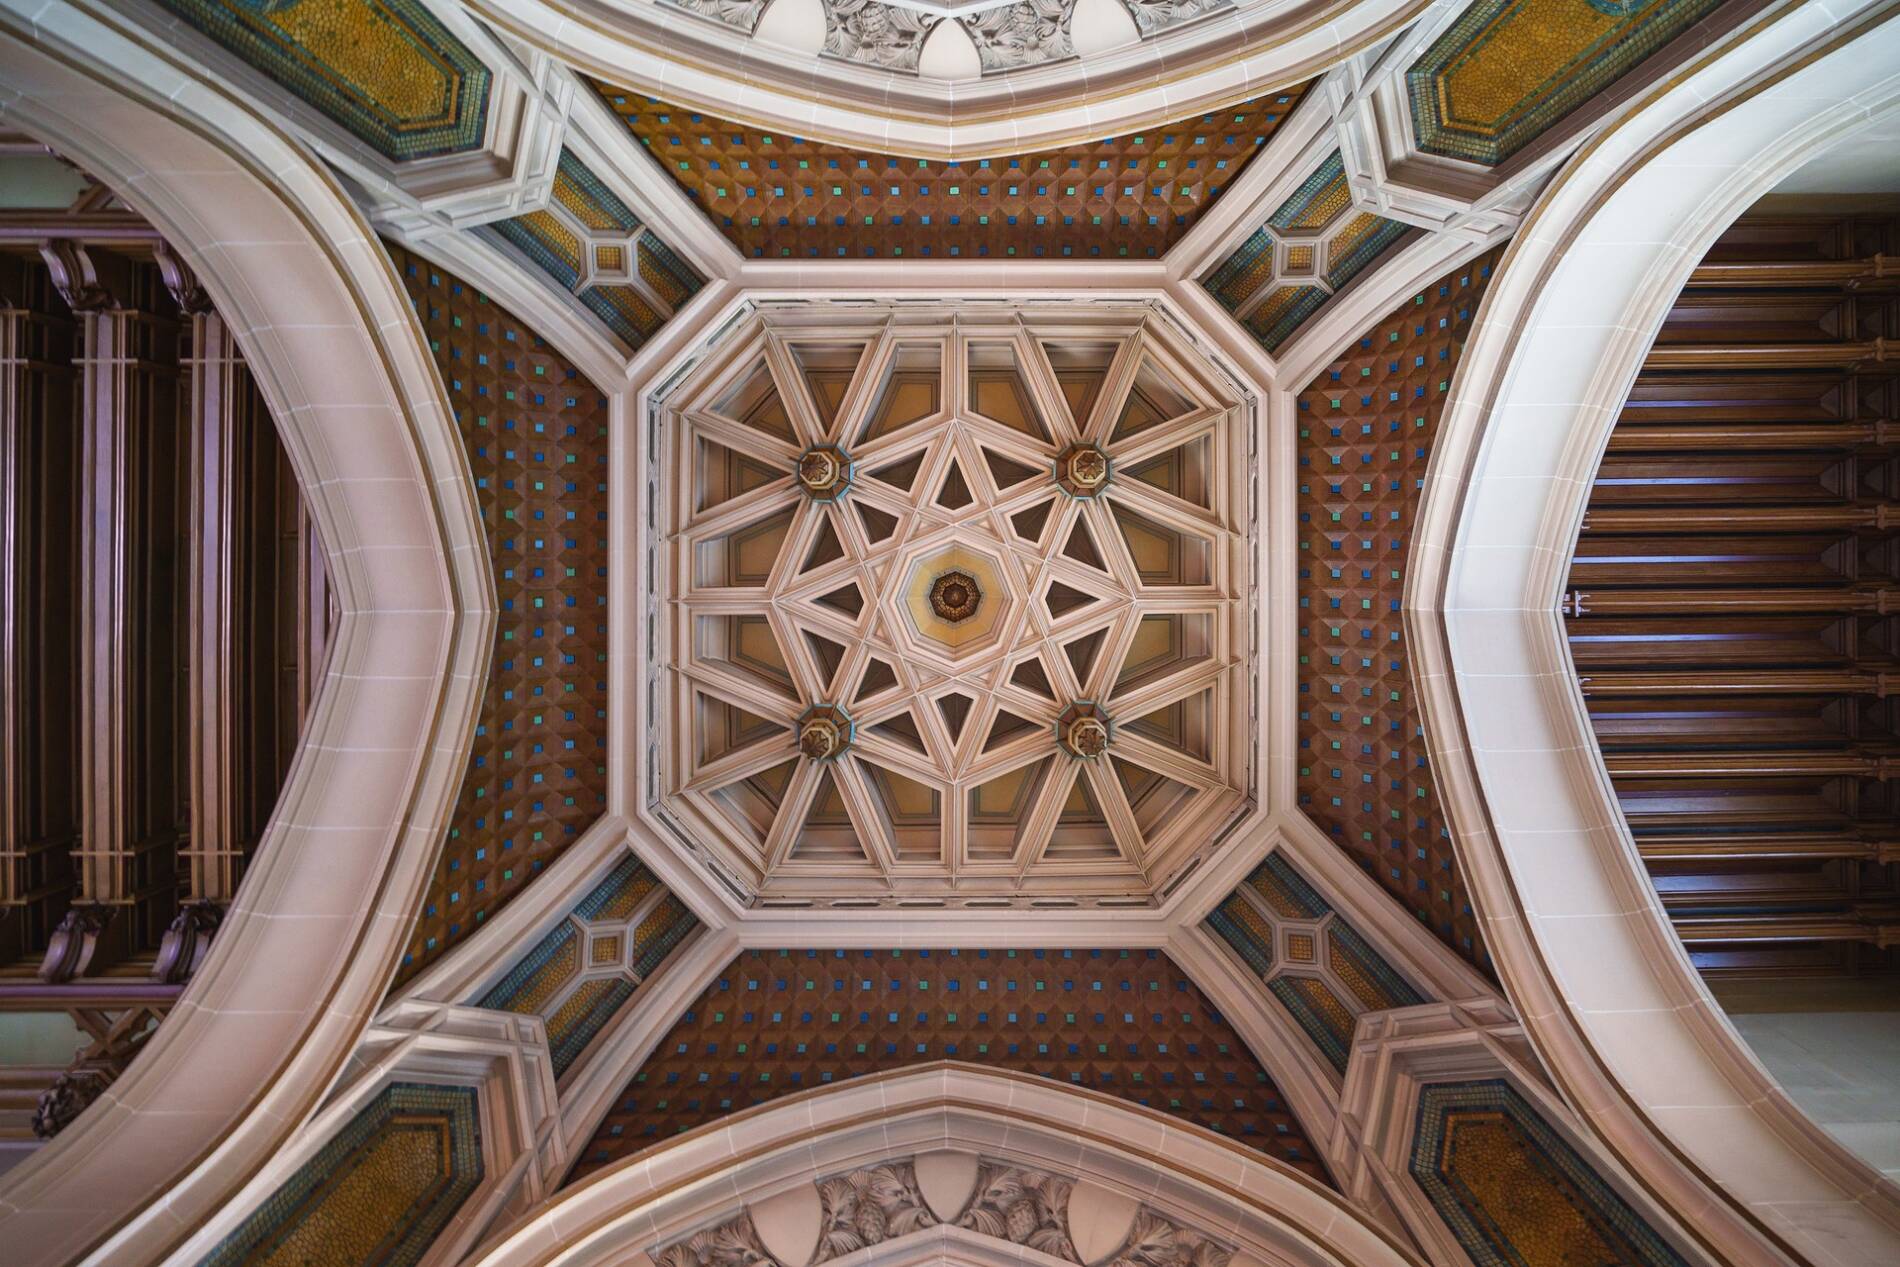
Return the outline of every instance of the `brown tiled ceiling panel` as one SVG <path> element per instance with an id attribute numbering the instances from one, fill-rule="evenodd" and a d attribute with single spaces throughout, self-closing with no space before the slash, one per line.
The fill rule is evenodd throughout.
<path id="1" fill-rule="evenodd" d="M 692 1005 L 633 1076 L 577 1160 L 571 1180 L 683 1132 L 748 1107 L 859 1076 L 932 1061 L 955 1060 L 1045 1076 L 1145 1105 L 1239 1140 L 1324 1182 L 1328 1180 L 1319 1156 L 1269 1075 L 1184 972 L 1157 950 L 752 950 L 741 953 Z"/>
<path id="2" fill-rule="evenodd" d="M 592 86 L 720 230 L 748 257 L 846 258 L 887 257 L 1157 258 L 1184 235 L 1266 144 L 1311 86 L 1301 85 L 1138 133 L 1041 152 L 948 162 L 851 149 L 759 129 L 684 109 L 596 81 Z"/>
<path id="3" fill-rule="evenodd" d="M 1298 396 L 1299 516 L 1299 804 L 1308 817 L 1456 952 L 1489 973 L 1490 964 L 1434 790 L 1404 639 L 1401 601 L 1413 525 L 1434 437 L 1458 359 L 1481 297 L 1504 248 L 1498 247 L 1424 288 L 1353 343 Z"/>
<path id="4" fill-rule="evenodd" d="M 1900 218 L 1745 217 L 1716 242 L 1669 314 L 1613 432 L 1592 492 L 1565 599 L 1570 643 L 1594 729 L 1639 850 L 1692 961 L 1710 976 L 1892 975 L 1900 970 L 1900 745 L 1896 745 L 1896 613 L 1900 613 L 1900 437 L 1900 384 L 1886 350 L 1900 330 L 1900 295 L 1875 258 L 1900 252 Z"/>
<path id="5" fill-rule="evenodd" d="M 573 365 L 475 287 L 392 245 L 389 249 L 430 342 L 462 437 L 489 545 L 498 607 L 496 639 L 467 773 L 422 911 L 397 979 L 406 980 L 471 932 L 515 895 L 604 811 L 606 791 L 608 401 Z"/>

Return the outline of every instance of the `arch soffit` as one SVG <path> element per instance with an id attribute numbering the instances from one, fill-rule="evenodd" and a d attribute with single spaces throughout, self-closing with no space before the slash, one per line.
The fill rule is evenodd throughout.
<path id="1" fill-rule="evenodd" d="M 611 0 L 469 0 L 468 7 L 499 30 L 594 77 L 663 98 L 679 106 L 840 145 L 886 149 L 912 157 L 948 160 L 1061 146 L 1156 125 L 1300 82 L 1395 34 L 1427 8 L 1430 0 L 1328 0 L 1270 3 L 1224 12 L 1113 54 L 970 81 L 934 81 L 781 49 L 673 7 Z"/>
<path id="2" fill-rule="evenodd" d="M 1707 1208 L 1700 1230 L 1727 1261 L 1887 1262 L 1900 1240 L 1900 1193 L 1801 1114 L 1748 1052 L 1683 952 L 1644 873 L 1590 729 L 1557 607 L 1596 466 L 1649 344 L 1689 272 L 1721 230 L 1787 173 L 1861 129 L 1900 113 L 1900 16 L 1892 4 L 1857 4 L 1846 14 L 1807 3 L 1763 17 L 1746 38 L 1683 69 L 1565 167 L 1527 219 L 1481 308 L 1445 413 L 1419 517 L 1405 607 L 1435 771 L 1498 969 L 1556 1083 L 1643 1181 L 1677 1209 Z"/>
<path id="3" fill-rule="evenodd" d="M 823 1178 L 884 1162 L 949 1151 L 1058 1174 L 1105 1188 L 1152 1207 L 1185 1227 L 1205 1231 L 1259 1262 L 1399 1267 L 1418 1261 L 1387 1232 L 1364 1218 L 1333 1191 L 1239 1144 L 1129 1103 L 1041 1078 L 946 1061 L 850 1080 L 734 1115 L 600 1171 L 531 1210 L 468 1257 L 469 1267 L 524 1267 L 558 1261 L 568 1267 L 624 1261 L 626 1253 L 668 1245 Z M 895 1247 L 880 1263 L 915 1259 Z"/>
<path id="4" fill-rule="evenodd" d="M 310 1111 L 357 1041 L 393 971 L 457 789 L 494 621 L 493 590 L 476 506 L 447 400 L 401 287 L 361 216 L 335 181 L 292 138 L 198 78 L 111 13 L 0 2 L 0 116 L 87 166 L 162 230 L 197 273 L 235 333 L 277 423 L 324 543 L 342 614 L 309 730 L 254 866 L 211 954 L 146 1054 L 97 1106 L 0 1183 L 0 1224 L 15 1262 L 151 1261 L 232 1192 Z M 89 1170 L 103 1148 L 114 1156 L 115 1182 L 102 1186 Z"/>

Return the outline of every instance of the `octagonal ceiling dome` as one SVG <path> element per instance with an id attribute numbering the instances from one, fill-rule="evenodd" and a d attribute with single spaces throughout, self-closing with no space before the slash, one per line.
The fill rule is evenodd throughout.
<path id="1" fill-rule="evenodd" d="M 839 900 L 1027 896 L 1147 901 L 1254 802 L 1252 492 L 1244 406 L 1234 385 L 1150 309 L 932 305 L 926 308 L 812 305 L 754 315 L 719 337 L 658 407 L 666 476 L 656 487 L 667 548 L 657 591 L 669 637 L 658 659 L 669 701 L 648 806 L 756 899 Z M 800 749 L 798 727 L 816 709 L 851 719 L 846 743 Z"/>

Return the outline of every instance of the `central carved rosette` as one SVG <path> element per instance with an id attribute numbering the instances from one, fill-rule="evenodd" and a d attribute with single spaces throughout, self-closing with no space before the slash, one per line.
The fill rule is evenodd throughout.
<path id="1" fill-rule="evenodd" d="M 1077 700 L 1062 712 L 1056 723 L 1057 739 L 1062 748 L 1072 756 L 1084 760 L 1092 760 L 1100 756 L 1108 749 L 1112 736 L 1111 721 L 1094 701 Z"/>
<path id="2" fill-rule="evenodd" d="M 1057 459 L 1054 472 L 1056 482 L 1071 496 L 1084 499 L 1093 497 L 1108 485 L 1111 474 L 1111 461 L 1100 447 L 1088 443 L 1077 443 L 1064 450 Z"/>
<path id="3" fill-rule="evenodd" d="M 932 610 L 937 617 L 951 623 L 964 621 L 976 613 L 982 599 L 982 591 L 975 578 L 962 571 L 952 570 L 941 574 L 933 583 L 929 597 Z"/>
<path id="4" fill-rule="evenodd" d="M 849 715 L 836 705 L 820 704 L 811 708 L 800 718 L 797 731 L 799 750 L 804 757 L 815 762 L 831 761 L 841 756 L 851 747 L 855 727 Z"/>
<path id="5" fill-rule="evenodd" d="M 852 463 L 850 457 L 841 449 L 833 445 L 821 445 L 808 449 L 800 455 L 795 470 L 797 482 L 813 500 L 822 502 L 835 501 L 848 489 L 852 478 Z"/>

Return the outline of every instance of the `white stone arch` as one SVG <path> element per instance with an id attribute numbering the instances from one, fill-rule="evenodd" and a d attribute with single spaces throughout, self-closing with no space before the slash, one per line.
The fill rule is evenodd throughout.
<path id="1" fill-rule="evenodd" d="M 1588 722 L 1557 607 L 1596 467 L 1644 355 L 1691 269 L 1723 228 L 1789 171 L 1900 109 L 1900 29 L 1888 4 L 1791 4 L 1759 19 L 1741 41 L 1696 60 L 1642 101 L 1562 170 L 1525 222 L 1482 304 L 1447 405 L 1419 517 L 1406 598 L 1407 624 L 1437 782 L 1499 973 L 1556 1085 L 1653 1194 L 1684 1215 L 1716 1257 L 1729 1262 L 1891 1263 L 1900 1252 L 1900 1192 L 1803 1116 L 1747 1050 L 1694 971 L 1645 875 Z"/>
<path id="2" fill-rule="evenodd" d="M 643 1255 L 750 1211 L 767 1247 L 797 1261 L 801 1234 L 815 1239 L 816 1180 L 887 1161 L 931 1157 L 932 1176 L 917 1163 L 919 1187 L 935 1206 L 934 1190 L 960 1209 L 953 1168 L 973 1176 L 978 1159 L 1054 1172 L 1077 1181 L 1076 1199 L 1091 1202 L 1088 1227 L 1098 1233 L 1139 1205 L 1232 1248 L 1239 1267 L 1401 1267 L 1418 1261 L 1391 1233 L 1371 1222 L 1325 1186 L 1238 1143 L 1139 1106 L 1047 1079 L 947 1061 L 884 1074 L 864 1076 L 732 1115 L 588 1176 L 528 1212 L 463 1260 L 470 1267 L 581 1266 L 647 1262 Z M 848 1261 L 894 1265 L 927 1262 L 1057 1262 L 996 1239 L 934 1228 L 859 1249 Z M 1112 1239 L 1087 1260 L 1116 1248 Z"/>
<path id="3" fill-rule="evenodd" d="M 94 1107 L 0 1183 L 0 1235 L 11 1263 L 154 1262 L 237 1190 L 312 1112 L 350 1053 L 395 971 L 461 780 L 495 624 L 488 556 L 462 450 L 441 384 L 404 291 L 369 228 L 336 181 L 292 137 L 193 75 L 109 9 L 0 2 L 0 117 L 52 145 L 106 182 L 158 227 L 199 276 L 233 330 L 277 423 L 323 541 L 342 613 L 326 676 L 267 834 L 206 962 L 141 1058 Z"/>
<path id="4" fill-rule="evenodd" d="M 625 0 L 467 0 L 468 7 L 498 31 L 607 81 L 663 97 L 680 107 L 832 143 L 942 160 L 1023 152 L 1135 131 L 1308 80 L 1344 59 L 1395 36 L 1427 8 L 1430 0 L 1246 0 L 1097 56 L 1053 62 L 1000 75 L 945 81 L 811 54 L 699 16 L 681 6 Z"/>

